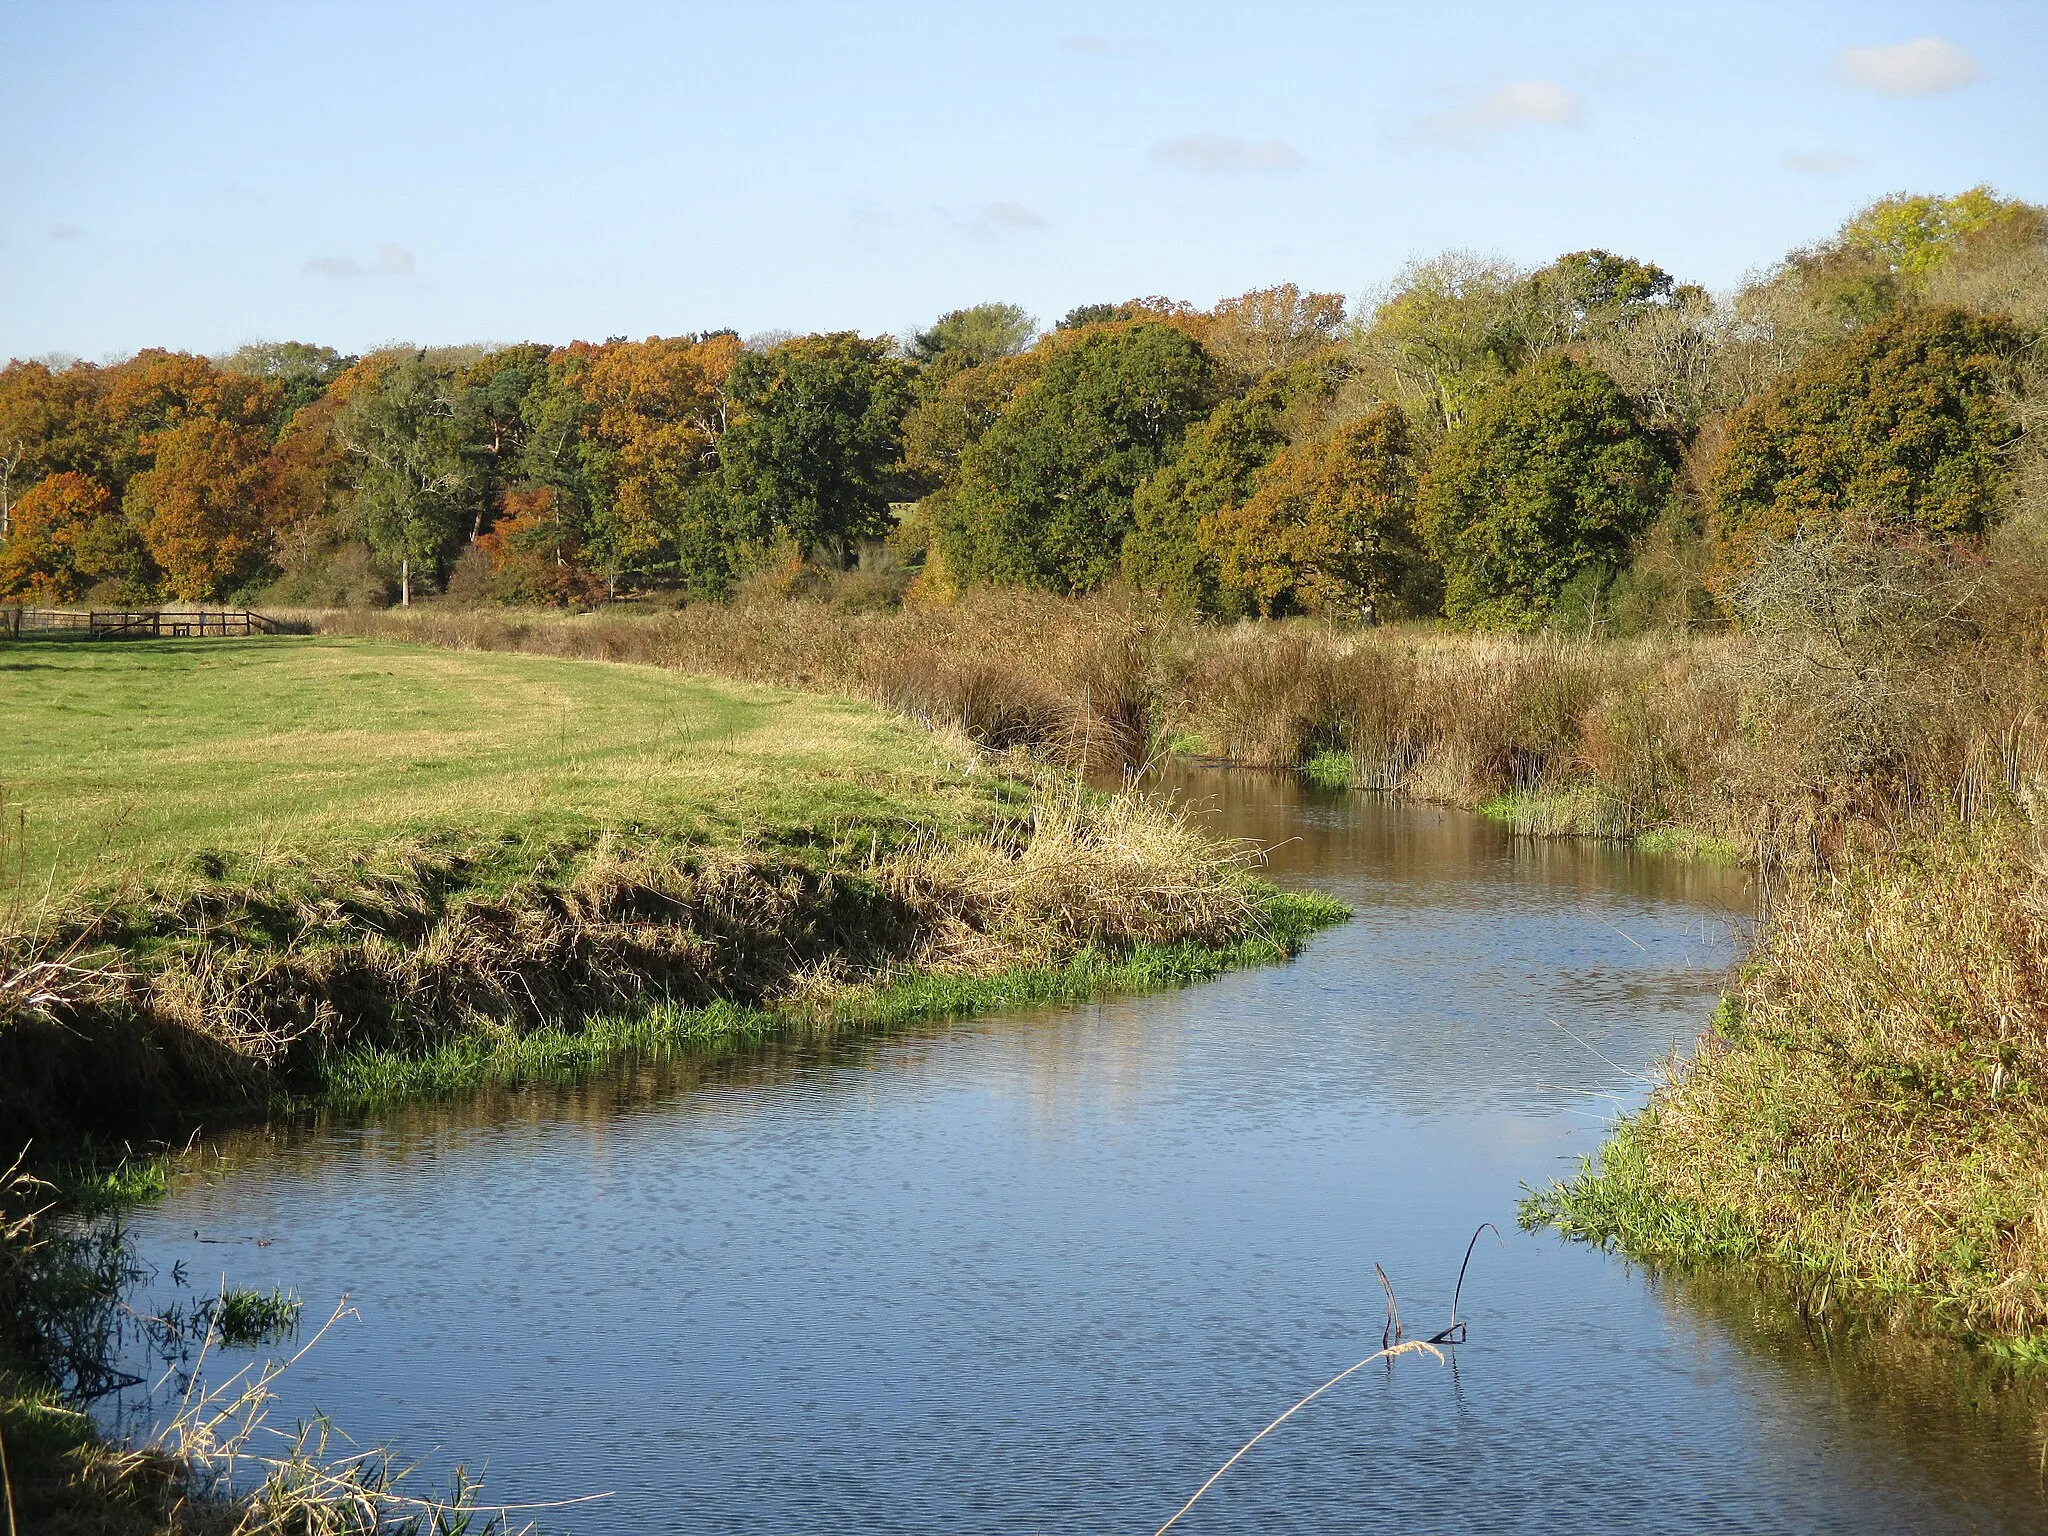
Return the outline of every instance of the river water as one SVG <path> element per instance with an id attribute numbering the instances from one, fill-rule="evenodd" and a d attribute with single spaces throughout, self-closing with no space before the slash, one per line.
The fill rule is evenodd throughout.
<path id="1" fill-rule="evenodd" d="M 2037 1411 L 1956 1352 L 1814 1328 L 1744 1277 L 1677 1282 L 1513 1224 L 1517 1196 L 1595 1149 L 1608 1116 L 1641 1098 L 1649 1065 L 1697 1037 L 1741 940 L 1748 897 L 1743 875 L 1598 846 L 1517 840 L 1473 816 L 1303 789 L 1271 777 L 1190 770 L 1173 783 L 1224 833 L 1268 844 L 1273 879 L 1332 892 L 1357 910 L 1298 959 L 1177 993 L 1005 1015 L 866 1040 L 633 1065 L 575 1087 L 542 1086 L 345 1125 L 229 1137 L 217 1165 L 134 1218 L 149 1301 L 228 1283 L 296 1288 L 314 1321 L 344 1294 L 355 1311 L 280 1382 L 279 1420 L 323 1412 L 356 1440 L 486 1471 L 493 1499 L 610 1498 L 538 1515 L 544 1528 L 590 1531 L 1152 1533 L 1234 1449 L 1293 1401 L 1381 1344 L 1388 1274 L 1411 1335 L 1446 1324 L 1462 1256 L 1483 1222 L 1461 1295 L 1470 1337 L 1442 1363 L 1415 1355 L 1354 1374 L 1254 1448 L 1175 1528 L 1181 1531 L 2035 1531 L 2047 1526 Z"/>

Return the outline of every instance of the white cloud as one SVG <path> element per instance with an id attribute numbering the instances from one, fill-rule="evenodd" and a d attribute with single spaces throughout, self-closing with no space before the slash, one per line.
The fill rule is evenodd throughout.
<path id="1" fill-rule="evenodd" d="M 1572 91 L 1550 80 L 1530 80 L 1503 84 L 1463 106 L 1425 118 L 1422 127 L 1426 136 L 1448 141 L 1461 141 L 1478 135 L 1500 133 L 1528 122 L 1566 128 L 1578 126 L 1582 119 L 1582 103 Z"/>
<path id="2" fill-rule="evenodd" d="M 308 273 L 328 277 L 346 279 L 367 275 L 410 276 L 417 270 L 413 254 L 403 246 L 388 242 L 379 246 L 377 258 L 366 266 L 349 255 L 333 255 L 310 258 L 302 269 Z"/>
<path id="3" fill-rule="evenodd" d="M 1845 173 L 1861 163 L 1858 157 L 1840 151 L 1823 149 L 1810 151 L 1787 150 L 1780 159 L 1784 169 L 1802 174 L 1818 176 L 1833 176 Z"/>
<path id="4" fill-rule="evenodd" d="M 1277 173 L 1296 171 L 1307 162 L 1300 152 L 1284 142 L 1273 140 L 1251 142 L 1231 136 L 1194 134 L 1160 142 L 1152 147 L 1147 157 L 1155 163 L 1203 175 Z"/>
<path id="5" fill-rule="evenodd" d="M 1114 38 L 1098 35 L 1072 35 L 1061 38 L 1057 45 L 1060 52 L 1077 57 L 1102 57 L 1112 55 L 1133 55 L 1150 53 L 1157 46 L 1152 40 L 1140 38 Z"/>
<path id="6" fill-rule="evenodd" d="M 949 209 L 938 210 L 956 230 L 975 239 L 992 240 L 1006 233 L 1046 231 L 1051 228 L 1049 221 L 1032 209 L 1020 203 L 1005 201 L 998 201 L 981 205 L 967 213 Z"/>
<path id="7" fill-rule="evenodd" d="M 1837 56 L 1837 69 L 1850 83 L 1893 96 L 1927 96 L 1960 88 L 1983 78 L 1983 68 L 1969 52 L 1941 38 L 1927 36 L 1894 45 L 1844 47 Z"/>
<path id="8" fill-rule="evenodd" d="M 51 224 L 48 229 L 49 238 L 62 241 L 74 241 L 83 238 L 83 231 L 75 225 L 60 222 Z"/>

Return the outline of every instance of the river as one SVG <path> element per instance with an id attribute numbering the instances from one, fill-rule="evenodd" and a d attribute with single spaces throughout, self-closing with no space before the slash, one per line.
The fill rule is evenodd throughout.
<path id="1" fill-rule="evenodd" d="M 279 1418 L 323 1412 L 356 1440 L 486 1471 L 494 1499 L 610 1498 L 539 1514 L 543 1528 L 582 1531 L 1152 1533 L 1239 1444 L 1303 1394 L 1381 1344 L 1383 1266 L 1412 1336 L 1447 1324 L 1462 1256 L 1483 1222 L 1461 1293 L 1470 1336 L 1442 1363 L 1416 1355 L 1361 1371 L 1298 1414 L 1234 1466 L 1176 1531 L 2036 1531 L 2047 1525 L 2037 1411 L 1957 1352 L 1808 1326 L 1744 1276 L 1677 1281 L 1513 1224 L 1517 1197 L 1595 1150 L 1608 1117 L 1641 1099 L 1653 1064 L 1698 1036 L 1741 941 L 1749 895 L 1743 874 L 1589 844 L 1519 840 L 1471 815 L 1304 789 L 1276 777 L 1188 769 L 1172 782 L 1224 833 L 1266 844 L 1273 879 L 1335 893 L 1358 913 L 1295 960 L 1186 990 L 717 1059 L 639 1062 L 577 1086 L 537 1086 L 345 1124 L 228 1136 L 217 1164 L 132 1220 L 148 1302 L 228 1283 L 296 1288 L 314 1322 L 343 1294 L 355 1310 L 280 1382 Z M 151 1405 L 133 1398 L 103 1410 L 146 1420 Z"/>

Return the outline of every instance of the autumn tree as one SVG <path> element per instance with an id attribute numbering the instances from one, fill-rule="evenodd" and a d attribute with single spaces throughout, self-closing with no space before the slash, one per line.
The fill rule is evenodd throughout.
<path id="1" fill-rule="evenodd" d="M 1631 541 L 1659 512 L 1671 487 L 1672 469 L 1667 450 L 1638 423 L 1625 396 L 1606 374 L 1556 354 L 1536 361 L 1475 402 L 1434 452 L 1419 490 L 1418 519 L 1427 544 L 1444 571 L 1446 613 L 1455 620 L 1479 627 L 1528 628 L 1540 623 L 1576 576 L 1617 571 L 1627 559 Z"/>
<path id="2" fill-rule="evenodd" d="M 2008 321 L 1943 306 L 1906 311 L 1812 355 L 1734 415 L 1709 490 L 1722 565 L 1731 572 L 1745 566 L 1761 540 L 1832 530 L 1851 517 L 1943 538 L 1982 531 L 1993 514 L 2003 480 L 2005 450 L 2018 433 L 2012 403 L 2028 338 Z"/>
<path id="3" fill-rule="evenodd" d="M 870 339 L 845 332 L 799 338 L 739 357 L 726 384 L 732 415 L 719 444 L 719 489 L 733 535 L 742 539 L 786 538 L 809 555 L 835 565 L 845 565 L 859 540 L 877 537 L 887 530 L 903 421 L 912 403 L 910 367 L 887 338 Z"/>
<path id="4" fill-rule="evenodd" d="M 1237 616 L 1257 600 L 1250 591 L 1223 583 L 1213 549 L 1203 540 L 1202 529 L 1211 519 L 1250 496 L 1255 476 L 1328 400 L 1342 381 L 1342 369 L 1325 365 L 1324 354 L 1311 354 L 1308 360 L 1265 376 L 1244 395 L 1227 398 L 1206 418 L 1189 427 L 1177 454 L 1142 483 L 1133 498 L 1132 526 L 1121 551 L 1122 574 L 1135 587 L 1162 597 L 1172 608 L 1214 616 Z"/>
<path id="5" fill-rule="evenodd" d="M 1132 500 L 1137 487 L 1174 455 L 1189 424 L 1209 412 L 1215 397 L 1215 365 L 1199 345 L 1175 327 L 1149 320 L 1086 329 L 1076 341 L 1052 351 L 1041 372 L 964 457 L 960 487 L 940 531 L 945 560 L 958 578 L 1079 592 L 1097 588 L 1115 572 L 1132 519 Z"/>
<path id="6" fill-rule="evenodd" d="M 1416 476 L 1406 415 L 1390 402 L 1323 437 L 1284 448 L 1256 474 L 1250 496 L 1220 508 L 1201 525 L 1201 542 L 1217 558 L 1222 585 L 1249 593 L 1263 615 L 1295 609 L 1372 623 L 1389 613 L 1424 561 L 1415 530 Z"/>
<path id="7" fill-rule="evenodd" d="M 489 573 L 488 594 L 503 601 L 551 605 L 591 602 L 603 595 L 604 585 L 580 560 L 581 533 L 574 518 L 566 515 L 558 494 L 549 487 L 507 491 L 492 529 L 476 541 L 476 551 L 486 560 Z"/>
<path id="8" fill-rule="evenodd" d="M 113 436 L 103 405 L 103 370 L 85 362 L 54 370 L 40 361 L 10 361 L 0 373 L 0 453 L 12 461 L 10 488 L 16 495 L 49 476 L 71 472 L 86 475 L 107 486 L 114 454 Z"/>
<path id="9" fill-rule="evenodd" d="M 120 517 L 113 498 L 105 486 L 74 470 L 43 478 L 14 503 L 9 536 L 0 545 L 0 598 L 20 602 L 70 602 L 80 598 L 102 572 L 94 546 L 112 544 L 102 524 Z"/>
<path id="10" fill-rule="evenodd" d="M 207 358 L 159 349 L 144 349 L 128 360 L 101 371 L 101 409 L 109 426 L 110 450 L 106 483 L 118 493 L 124 491 L 129 477 L 149 466 L 157 437 L 188 422 L 203 419 L 269 435 L 275 424 L 284 386 L 276 379 L 251 377 L 219 370 Z"/>
<path id="11" fill-rule="evenodd" d="M 580 413 L 563 401 L 545 402 L 529 429 L 542 434 L 540 452 L 555 452 L 555 438 L 574 419 L 580 436 L 580 473 L 590 504 L 589 539 L 609 573 L 643 569 L 659 557 L 675 558 L 686 542 L 698 557 L 704 552 L 689 535 L 695 488 L 719 468 L 720 445 L 728 422 L 727 381 L 743 351 L 737 337 L 726 331 L 702 338 L 650 338 L 640 343 L 614 343 L 588 350 L 572 381 L 583 405 Z M 536 477 L 566 492 L 573 488 L 561 478 Z"/>
<path id="12" fill-rule="evenodd" d="M 1336 341 L 1345 317 L 1345 300 L 1341 294 L 1305 292 L 1292 282 L 1223 300 L 1213 309 L 1214 321 L 1204 344 L 1223 364 L 1245 377 L 1253 378 L 1303 362 Z"/>
<path id="13" fill-rule="evenodd" d="M 351 395 L 336 419 L 335 432 L 347 456 L 352 482 L 351 510 L 377 553 L 399 564 L 401 602 L 409 606 L 414 568 L 436 572 L 448 555 L 463 523 L 464 494 L 476 476 L 471 444 L 456 411 L 453 373 L 419 352 L 382 367 L 371 386 Z"/>
<path id="14" fill-rule="evenodd" d="M 266 443 L 262 432 L 201 416 L 189 419 L 155 436 L 152 466 L 130 478 L 123 500 L 124 514 L 141 535 L 172 596 L 186 601 L 214 599 L 260 575 L 268 564 L 269 545 L 263 494 L 267 485 Z"/>

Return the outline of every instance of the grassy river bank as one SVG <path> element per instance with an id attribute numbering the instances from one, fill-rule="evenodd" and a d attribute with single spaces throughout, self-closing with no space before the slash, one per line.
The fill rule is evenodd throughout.
<path id="1" fill-rule="evenodd" d="M 2048 682 L 2043 542 L 2017 527 L 1969 566 L 1848 540 L 1792 548 L 1752 591 L 1742 633 L 1607 640 L 1460 634 L 1432 628 L 1348 631 L 1310 622 L 1203 627 L 1112 597 L 1083 602 L 993 592 L 941 607 L 854 612 L 825 600 L 701 606 L 670 614 L 569 616 L 451 608 L 316 617 L 324 629 L 410 637 L 452 649 L 631 658 L 684 670 L 851 692 L 978 740 L 1014 743 L 1070 764 L 1135 766 L 1173 749 L 1301 772 L 1315 780 L 1479 809 L 1529 835 L 1625 838 L 1655 852 L 1745 860 L 1767 894 L 1758 945 L 1696 1053 L 1665 1064 L 1659 1088 L 1573 1181 L 1531 1195 L 1522 1216 L 1660 1265 L 1763 1260 L 1816 1306 L 1875 1308 L 1899 1327 L 1982 1342 L 2020 1361 L 2039 1358 L 2048 1318 Z"/>
<path id="2" fill-rule="evenodd" d="M 4 1189 L 0 1430 L 14 1510 L 32 1528 L 96 1531 L 263 1528 L 356 1500 L 383 1519 L 422 1514 L 391 1487 L 335 1483 L 311 1454 L 281 1457 L 255 1504 L 221 1505 L 208 1490 L 230 1447 L 200 1422 L 136 1452 L 102 1443 L 66 1400 L 119 1292 L 120 1260 L 103 1237 L 64 1218 L 162 1187 L 150 1158 L 109 1169 L 110 1147 L 171 1145 L 204 1123 L 321 1108 L 348 1114 L 385 1101 L 591 1070 L 620 1053 L 723 1049 L 791 1031 L 869 1029 L 1013 1004 L 1180 984 L 1288 954 L 1343 909 L 1257 881 L 1252 850 L 1218 846 L 1156 802 L 1084 792 L 1073 777 L 853 701 L 638 667 L 508 655 L 467 655 L 385 640 L 314 637 L 225 642 L 18 645 L 1 657 L 14 750 L 5 784 L 9 825 L 0 916 L 0 1117 L 31 1149 Z"/>

